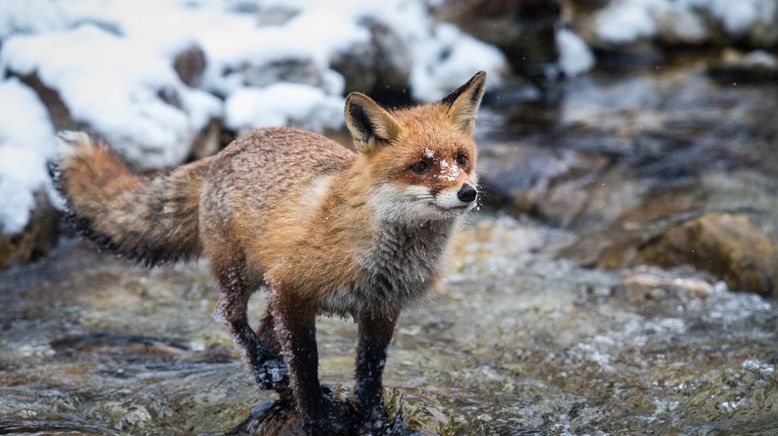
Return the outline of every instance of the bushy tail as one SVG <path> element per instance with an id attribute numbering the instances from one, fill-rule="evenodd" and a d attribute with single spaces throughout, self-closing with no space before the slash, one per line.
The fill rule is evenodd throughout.
<path id="1" fill-rule="evenodd" d="M 202 186 L 207 172 L 209 159 L 204 159 L 164 172 L 149 176 L 137 176 L 105 145 L 83 133 L 66 132 L 62 137 L 64 141 L 56 182 L 59 190 L 65 198 L 70 220 L 81 234 L 111 250 L 150 266 L 166 262 L 198 256 L 202 250 L 198 232 L 198 208 Z"/>

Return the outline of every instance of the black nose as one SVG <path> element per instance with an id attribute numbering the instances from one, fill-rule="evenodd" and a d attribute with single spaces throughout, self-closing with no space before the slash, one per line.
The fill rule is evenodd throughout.
<path id="1" fill-rule="evenodd" d="M 473 187 L 468 184 L 464 184 L 457 193 L 457 197 L 460 201 L 465 202 L 471 202 L 475 200 L 477 195 L 477 191 Z"/>

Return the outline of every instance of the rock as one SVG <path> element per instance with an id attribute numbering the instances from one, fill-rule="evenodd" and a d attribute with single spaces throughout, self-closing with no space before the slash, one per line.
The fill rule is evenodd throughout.
<path id="1" fill-rule="evenodd" d="M 25 75 L 16 75 L 12 73 L 10 76 L 17 77 L 25 84 L 34 90 L 47 110 L 55 131 L 68 130 L 83 130 L 86 126 L 82 123 L 78 122 L 73 119 L 70 111 L 61 98 L 58 91 L 45 85 L 40 79 L 36 73 Z"/>
<path id="2" fill-rule="evenodd" d="M 256 65 L 252 64 L 243 66 L 242 70 L 243 84 L 247 86 L 264 87 L 280 82 L 299 83 L 319 87 L 323 87 L 325 83 L 325 79 L 323 73 L 313 60 L 300 58 L 289 58 Z"/>
<path id="3" fill-rule="evenodd" d="M 194 87 L 199 86 L 202 76 L 207 64 L 205 53 L 199 46 L 194 45 L 187 48 L 183 51 L 175 56 L 173 67 L 180 78 L 187 86 Z"/>
<path id="4" fill-rule="evenodd" d="M 713 212 L 686 222 L 671 229 L 659 237 L 642 246 L 637 253 L 637 262 L 657 265 L 668 268 L 686 264 L 692 265 L 725 281 L 730 289 L 754 292 L 765 295 L 771 295 L 776 289 L 775 247 L 767 235 L 744 215 Z"/>
<path id="5" fill-rule="evenodd" d="M 257 16 L 257 24 L 260 26 L 276 26 L 284 24 L 297 15 L 300 11 L 296 7 L 280 4 L 276 4 L 265 2 L 258 2 L 254 0 L 239 0 L 244 3 L 243 11 L 248 12 L 253 10 Z"/>
<path id="6" fill-rule="evenodd" d="M 58 226 L 59 212 L 51 206 L 45 194 L 41 192 L 35 193 L 36 206 L 30 216 L 29 222 L 22 232 L 15 235 L 0 234 L 0 270 L 12 266 L 34 261 L 47 255 L 50 249 L 56 244 L 58 236 Z"/>
<path id="7" fill-rule="evenodd" d="M 578 0 L 566 0 L 565 5 L 566 14 L 576 31 L 595 49 L 618 52 L 622 50 L 633 53 L 636 48 L 648 45 L 666 51 L 673 48 L 694 47 L 729 47 L 733 46 L 768 49 L 778 46 L 778 8 L 773 0 L 757 0 L 745 3 L 729 2 L 677 2 L 665 0 L 654 1 L 626 0 L 594 1 Z"/>
<path id="8" fill-rule="evenodd" d="M 561 12 L 560 1 L 552 0 L 448 0 L 442 8 L 441 18 L 456 24 L 464 31 L 483 41 L 497 46 L 506 56 L 515 72 L 532 77 L 542 77 L 546 75 L 549 65 L 555 64 L 558 58 L 558 51 L 556 43 L 556 30 Z"/>
<path id="9" fill-rule="evenodd" d="M 759 48 L 774 48 L 778 47 L 778 4 L 774 8 L 772 16 L 763 17 L 751 30 L 748 37 L 749 42 L 752 47 Z"/>
<path id="10" fill-rule="evenodd" d="M 81 130 L 104 138 L 110 133 L 98 131 L 88 123 L 74 119 L 70 110 L 61 97 L 58 91 L 45 85 L 36 73 L 21 75 L 10 73 L 10 77 L 15 77 L 34 90 L 46 108 L 55 131 L 72 130 Z M 131 141 L 125 140 L 110 143 L 126 160 L 129 165 L 137 170 L 146 170 L 158 168 L 164 166 L 157 159 L 162 157 L 166 150 L 152 149 Z M 191 154 L 197 157 L 207 156 L 217 151 L 228 142 L 221 141 L 220 136 L 222 123 L 221 119 L 211 117 L 207 124 L 197 133 L 192 135 L 190 146 Z M 180 76 L 182 81 L 199 81 L 198 71 L 196 50 L 177 57 L 176 70 Z M 160 87 L 157 91 L 157 97 L 165 103 L 178 109 L 183 109 L 184 105 L 178 91 L 174 88 L 168 87 Z M 204 70 L 204 56 L 202 68 Z"/>
<path id="11" fill-rule="evenodd" d="M 763 50 L 758 50 L 745 54 L 732 49 L 725 49 L 722 56 L 722 61 L 707 70 L 707 74 L 718 82 L 728 85 L 740 83 L 753 83 L 775 81 L 778 77 L 778 58 L 775 56 Z"/>
<path id="12" fill-rule="evenodd" d="M 369 41 L 352 46 L 335 54 L 330 61 L 330 67 L 344 76 L 345 80 L 345 92 L 365 92 L 383 102 L 394 99 L 407 99 L 407 86 L 413 61 L 405 41 L 390 27 L 373 17 L 365 17 L 360 24 L 369 30 L 371 37 Z"/>
<path id="13" fill-rule="evenodd" d="M 606 157 L 579 153 L 569 150 L 550 149 L 518 143 L 505 143 L 491 146 L 482 150 L 478 163 L 481 183 L 484 187 L 484 201 L 489 206 L 506 208 L 515 212 L 528 214 L 558 225 L 568 226 L 594 220 L 614 220 L 627 211 L 638 206 L 647 187 L 623 171 L 606 171 L 610 160 Z"/>
<path id="14" fill-rule="evenodd" d="M 626 277 L 623 281 L 622 285 L 629 299 L 635 302 L 641 302 L 647 300 L 657 300 L 666 298 L 670 295 L 678 295 L 682 294 L 696 298 L 705 298 L 713 292 L 713 286 L 702 280 L 690 278 L 679 278 L 667 279 L 656 275 L 643 273 L 637 273 Z"/>
<path id="15" fill-rule="evenodd" d="M 192 146 L 192 154 L 195 159 L 199 159 L 205 157 L 213 155 L 234 139 L 230 136 L 223 138 L 223 120 L 219 119 L 213 118 L 208 124 L 196 137 Z"/>

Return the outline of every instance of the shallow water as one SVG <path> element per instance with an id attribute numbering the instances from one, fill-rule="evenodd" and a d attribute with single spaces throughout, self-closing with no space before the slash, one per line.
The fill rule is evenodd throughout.
<path id="1" fill-rule="evenodd" d="M 615 78 L 594 76 L 568 85 L 567 92 L 551 107 L 527 104 L 514 114 L 493 109 L 481 115 L 480 139 L 485 155 L 502 147 L 534 147 L 531 162 L 513 177 L 531 188 L 563 157 L 583 169 L 569 178 L 583 189 L 610 176 L 613 189 L 596 191 L 604 200 L 588 202 L 573 214 L 550 203 L 519 219 L 511 207 L 478 213 L 453 244 L 447 279 L 423 303 L 406 311 L 401 318 L 386 369 L 387 402 L 402 407 L 406 422 L 426 434 L 605 434 L 677 433 L 690 434 L 773 434 L 778 428 L 778 314 L 774 300 L 734 291 L 710 275 L 684 267 L 668 271 L 647 267 L 623 267 L 611 270 L 583 268 L 574 256 L 560 255 L 596 229 L 624 226 L 623 214 L 646 209 L 654 199 L 675 196 L 701 210 L 747 209 L 768 233 L 775 234 L 778 205 L 776 198 L 775 123 L 776 87 L 719 87 L 691 67 L 681 70 Z M 75 241 L 66 241 L 54 254 L 38 263 L 0 273 L 0 433 L 15 432 L 120 434 L 223 433 L 236 428 L 260 401 L 274 396 L 255 390 L 222 328 L 211 318 L 218 293 L 202 261 L 146 270 Z M 356 327 L 339 319 L 322 318 L 318 325 L 321 379 L 332 385 L 352 383 Z M 250 313 L 261 315 L 265 297 L 254 296 Z M 638 220 L 646 233 L 653 221 Z M 580 186 L 581 174 L 593 178 Z"/>

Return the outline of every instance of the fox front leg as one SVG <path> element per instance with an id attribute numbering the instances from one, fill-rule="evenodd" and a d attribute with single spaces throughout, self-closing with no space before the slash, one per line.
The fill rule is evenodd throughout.
<path id="1" fill-rule="evenodd" d="M 359 341 L 357 353 L 355 398 L 358 411 L 364 423 L 369 427 L 362 430 L 377 430 L 386 424 L 386 413 L 382 403 L 382 376 L 386 360 L 389 345 L 391 341 L 398 316 L 400 311 L 388 315 L 384 314 L 363 314 L 358 318 L 359 328 Z"/>
<path id="2" fill-rule="evenodd" d="M 318 356 L 315 323 L 316 309 L 311 306 L 284 295 L 282 289 L 275 287 L 270 289 L 270 307 L 274 329 L 287 365 L 291 390 L 294 401 L 302 419 L 305 430 L 308 434 L 317 434 L 320 427 L 326 424 L 326 412 L 318 376 Z"/>

